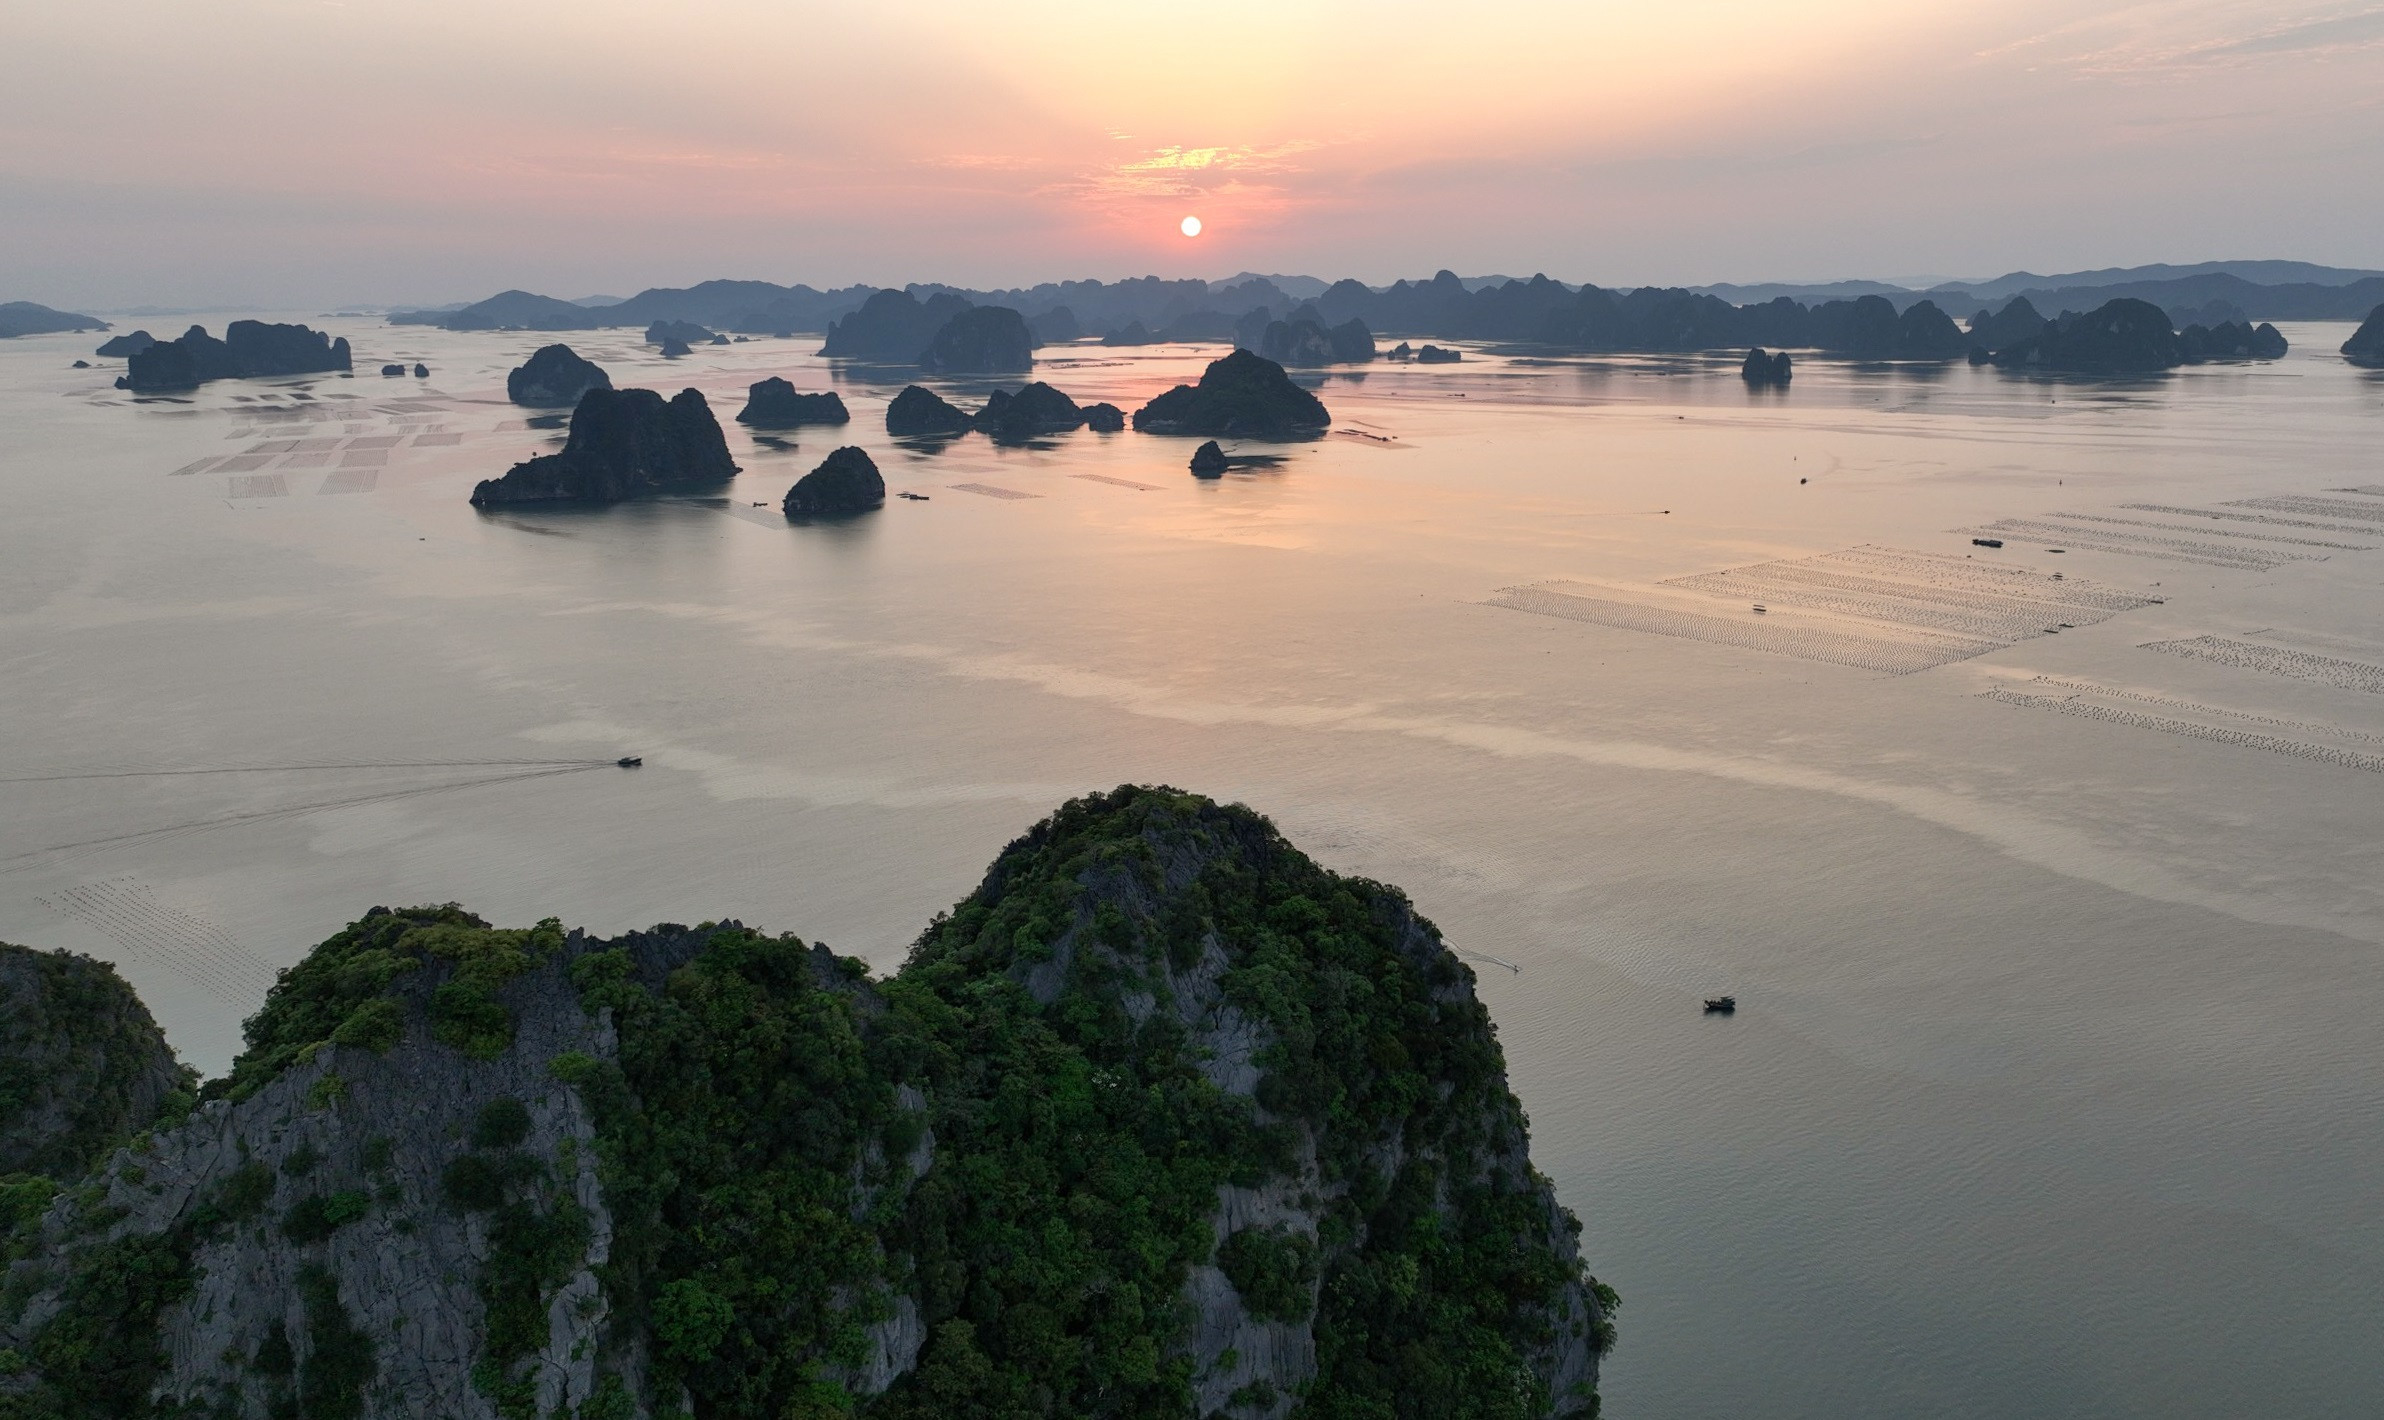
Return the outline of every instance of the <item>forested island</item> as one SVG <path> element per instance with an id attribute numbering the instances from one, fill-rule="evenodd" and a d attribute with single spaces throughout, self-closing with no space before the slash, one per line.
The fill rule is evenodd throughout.
<path id="1" fill-rule="evenodd" d="M 1071 802 L 1004 850 L 975 891 L 928 924 L 897 973 L 727 921 L 594 938 L 556 922 L 497 929 L 453 905 L 368 912 L 279 978 L 227 1076 L 154 1099 L 96 1173 L 80 1143 L 11 1182 L 0 1414 L 11 1418 L 243 1416 L 773 1420 L 934 1420 L 1022 1415 L 1337 1420 L 1368 1416 L 1591 1417 L 1617 1299 L 1582 1267 L 1578 1225 L 1529 1162 L 1527 1126 L 1470 971 L 1396 889 L 1321 869 L 1254 813 L 1167 789 L 1129 787 Z M 163 1043 L 142 1013 L 140 1039 L 107 1038 L 124 1059 L 93 1078 L 138 1079 Z"/>

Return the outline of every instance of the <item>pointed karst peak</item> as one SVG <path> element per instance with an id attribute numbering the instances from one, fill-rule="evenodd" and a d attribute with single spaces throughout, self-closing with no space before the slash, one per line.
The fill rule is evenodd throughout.
<path id="1" fill-rule="evenodd" d="M 1583 1272 L 1577 1224 L 1531 1164 L 1524 1116 L 1471 972 L 1398 890 L 1321 868 L 1253 811 L 1164 787 L 1126 786 L 1069 801 L 1002 851 L 973 892 L 928 924 L 893 977 L 795 938 L 717 920 L 596 939 L 556 922 L 497 928 L 453 905 L 369 912 L 283 973 L 200 1112 L 140 1138 L 78 1187 L 25 1189 L 1 1344 L 12 1358 L 0 1409 L 29 1416 L 152 1415 L 151 1397 L 249 1396 L 282 1412 L 382 1420 L 449 1414 L 935 1420 L 976 1410 L 1063 1416 L 1273 1416 L 1294 1396 L 1319 1414 L 1589 1417 L 1616 1298 Z"/>

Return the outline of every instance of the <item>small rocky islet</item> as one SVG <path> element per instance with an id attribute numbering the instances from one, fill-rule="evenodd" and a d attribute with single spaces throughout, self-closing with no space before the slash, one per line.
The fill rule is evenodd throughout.
<path id="1" fill-rule="evenodd" d="M 864 449 L 848 446 L 837 449 L 791 487 L 781 502 L 782 513 L 790 520 L 822 516 L 834 516 L 864 512 L 884 505 L 887 489 L 875 463 Z"/>
<path id="2" fill-rule="evenodd" d="M 803 394 L 786 378 L 773 376 L 750 385 L 746 406 L 736 417 L 736 422 L 758 429 L 781 429 L 820 425 L 834 426 L 848 423 L 851 416 L 839 395 L 834 392 Z"/>
<path id="3" fill-rule="evenodd" d="M 1741 366 L 1741 378 L 1751 387 L 1786 387 L 1793 379 L 1793 364 L 1787 351 L 1768 352 L 1761 347 L 1751 349 Z"/>
<path id="4" fill-rule="evenodd" d="M 921 385 L 906 386 L 889 405 L 886 418 L 887 433 L 896 437 L 949 437 L 976 431 L 998 441 L 1013 442 L 1085 428 L 1100 432 L 1117 432 L 1125 426 L 1124 412 L 1105 402 L 1082 406 L 1047 382 L 1031 382 L 1014 393 L 996 389 L 974 415 Z"/>
<path id="5" fill-rule="evenodd" d="M 565 446 L 560 452 L 536 456 L 514 466 L 503 476 L 478 483 L 469 501 L 481 507 L 547 503 L 615 502 L 635 497 L 716 487 L 738 474 L 717 420 L 701 392 L 690 387 L 668 401 L 652 390 L 599 387 L 586 390 L 573 410 Z"/>
<path id="6" fill-rule="evenodd" d="M 475 487 L 470 502 L 485 508 L 541 504 L 592 504 L 713 488 L 738 474 L 718 422 L 701 392 L 689 388 L 667 402 L 653 390 L 612 388 L 604 372 L 560 344 L 542 348 L 508 378 L 508 392 L 519 402 L 543 402 L 580 385 L 563 450 L 530 458 Z M 1330 422 L 1322 403 L 1291 380 L 1280 365 L 1245 350 L 1211 363 L 1198 386 L 1176 386 L 1133 415 L 1134 426 L 1149 432 L 1268 439 L 1316 437 Z M 977 431 L 999 442 L 1019 442 L 1087 427 L 1101 433 L 1120 432 L 1129 421 L 1121 409 L 1104 401 L 1082 406 L 1049 383 L 1036 381 L 1012 391 L 995 390 L 973 415 L 921 385 L 906 386 L 887 407 L 887 430 L 896 437 L 951 436 Z M 842 447 L 787 491 L 780 507 L 791 518 L 847 514 L 881 507 L 887 496 L 882 476 L 865 450 Z M 788 379 L 772 376 L 752 384 L 738 421 L 756 429 L 841 425 L 851 418 L 838 393 L 799 393 Z"/>
<path id="7" fill-rule="evenodd" d="M 1472 972 L 1398 889 L 1323 869 L 1256 813 L 1165 787 L 1128 786 L 1070 801 L 1003 850 L 974 892 L 929 923 L 898 972 L 726 920 L 599 937 L 547 921 L 501 929 L 455 906 L 372 909 L 279 975 L 229 1072 L 193 1092 L 137 999 L 92 962 L 93 1002 L 53 989 L 37 1029 L 0 1036 L 6 1076 L 64 1069 L 106 1105 L 78 1116 L 38 1104 L 17 1157 L 47 1169 L 11 1176 L 0 1413 L 43 1420 L 85 1416 L 534 1417 L 931 1420 L 958 1415 L 1471 1415 L 1517 1420 L 1592 1418 L 1618 1299 L 1583 1266 L 1581 1226 L 1531 1160 L 1528 1126 Z"/>
<path id="8" fill-rule="evenodd" d="M 507 376 L 507 394 L 512 403 L 532 407 L 574 407 L 590 389 L 612 389 L 611 378 L 602 368 L 578 355 L 568 345 L 557 343 L 541 347 Z"/>
<path id="9" fill-rule="evenodd" d="M 1248 350 L 1238 349 L 1208 365 L 1197 385 L 1179 385 L 1151 400 L 1131 417 L 1136 431 L 1159 434 L 1286 440 L 1318 437 L 1329 428 L 1330 416 L 1320 399 L 1291 380 L 1281 364 Z"/>

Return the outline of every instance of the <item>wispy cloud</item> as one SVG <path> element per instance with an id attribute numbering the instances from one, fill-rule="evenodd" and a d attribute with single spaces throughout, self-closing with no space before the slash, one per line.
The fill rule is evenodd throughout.
<path id="1" fill-rule="evenodd" d="M 2212 42 L 2186 52 L 2208 59 L 2279 54 L 2302 54 L 2367 49 L 2384 43 L 2384 6 L 2352 14 L 2285 25 L 2230 40 Z"/>
<path id="2" fill-rule="evenodd" d="M 1083 195 L 1122 198 L 1195 197 L 1230 190 L 1247 190 L 1279 186 L 1262 179 L 1296 174 L 1305 168 L 1297 159 L 1324 146 L 1319 140 L 1302 138 L 1271 145 L 1172 146 L 1146 151 L 1143 155 L 1084 173 L 1061 185 Z"/>
<path id="3" fill-rule="evenodd" d="M 2228 0 L 2169 0 L 2133 7 L 2055 27 L 1980 53 L 1980 59 L 2021 58 L 2083 74 L 2110 77 L 2187 76 L 2284 58 L 2303 63 L 2384 48 L 2384 4 L 2330 5 L 2287 18 L 2278 18 L 2271 7 Z"/>

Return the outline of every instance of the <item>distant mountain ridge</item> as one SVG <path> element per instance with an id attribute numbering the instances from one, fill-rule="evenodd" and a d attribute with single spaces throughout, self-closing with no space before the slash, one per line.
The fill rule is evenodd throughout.
<path id="1" fill-rule="evenodd" d="M 23 335 L 107 330 L 109 322 L 79 313 L 60 311 L 33 302 L 11 301 L 0 304 L 0 338 L 11 338 Z"/>
<path id="2" fill-rule="evenodd" d="M 1037 340 L 1101 339 L 1107 345 L 1235 343 L 1256 350 L 1268 325 L 1307 313 L 1327 327 L 1358 319 L 1372 334 L 1546 345 L 1596 351 L 1681 351 L 1753 345 L 1815 349 L 1867 358 L 1951 358 L 1978 342 L 1956 330 L 2023 298 L 2047 320 L 2128 299 L 2156 305 L 2178 329 L 2303 320 L 2360 320 L 2384 301 L 2384 273 L 2288 261 L 2238 261 L 2109 269 L 2050 276 L 2019 272 L 1976 283 L 1947 283 L 1923 290 L 1882 282 L 1607 288 L 1549 278 L 1461 277 L 1449 271 L 1379 287 L 1354 280 L 1242 272 L 1224 281 L 1147 276 L 1116 281 L 1077 280 L 987 291 L 939 283 L 821 289 L 755 280 L 714 280 L 683 288 L 650 288 L 613 305 L 593 306 L 514 289 L 458 310 L 395 313 L 390 320 L 456 329 L 585 330 L 679 322 L 750 335 L 826 334 L 830 357 L 892 359 L 851 322 L 866 308 L 890 312 L 889 300 L 916 310 L 1002 307 L 1019 313 Z M 927 337 L 904 328 L 898 356 L 909 360 Z"/>
<path id="3" fill-rule="evenodd" d="M 1962 290 L 1983 299 L 1997 299 L 2031 290 L 2089 287 L 2096 288 L 2208 276 L 2228 276 L 2256 285 L 2310 285 L 2347 286 L 2365 279 L 2384 277 L 2384 270 L 2343 268 L 2290 260 L 2231 260 L 2183 264 L 2155 264 L 2042 275 L 2021 271 L 1988 280 L 1943 282 L 1930 290 Z"/>
<path id="4" fill-rule="evenodd" d="M 1869 281 L 1810 283 L 1714 284 L 1686 288 L 1745 306 L 1781 298 L 1803 301 L 1847 299 L 1875 293 L 1903 309 L 1925 298 L 1961 315 L 2024 297 L 2043 310 L 2085 309 L 2122 297 L 2148 301 L 2176 314 L 2203 315 L 2215 302 L 2242 320 L 2356 320 L 2384 298 L 2384 271 L 2334 267 L 2296 261 L 2260 260 L 2151 265 L 2043 275 L 2018 271 L 1987 280 L 1943 282 L 1923 289 Z"/>

